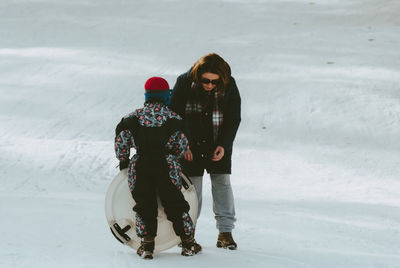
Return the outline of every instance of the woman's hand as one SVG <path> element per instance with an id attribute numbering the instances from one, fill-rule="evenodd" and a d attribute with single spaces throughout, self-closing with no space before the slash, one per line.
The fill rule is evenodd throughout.
<path id="1" fill-rule="evenodd" d="M 217 146 L 217 147 L 214 152 L 213 155 L 212 159 L 210 160 L 214 161 L 218 161 L 221 160 L 224 155 L 224 148 L 221 146 Z"/>
<path id="2" fill-rule="evenodd" d="M 193 161 L 193 155 L 190 149 L 188 149 L 184 154 L 184 158 L 185 160 L 190 162 Z"/>

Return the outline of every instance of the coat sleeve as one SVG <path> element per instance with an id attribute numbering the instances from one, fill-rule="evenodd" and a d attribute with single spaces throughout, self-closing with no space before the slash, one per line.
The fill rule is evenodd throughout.
<path id="1" fill-rule="evenodd" d="M 231 151 L 236 134 L 241 121 L 241 98 L 237 87 L 234 79 L 231 77 L 231 84 L 229 88 L 230 92 L 228 98 L 226 106 L 223 111 L 224 115 L 223 123 L 221 129 L 220 135 L 218 137 L 217 144 L 223 147 L 226 151 Z"/>
<path id="2" fill-rule="evenodd" d="M 170 119 L 167 126 L 168 127 L 168 131 L 170 134 L 170 136 L 166 146 L 168 152 L 173 155 L 177 156 L 179 160 L 183 155 L 189 148 L 189 144 L 188 140 L 183 131 L 183 123 L 182 119 L 178 118 L 180 119 Z"/>
<path id="3" fill-rule="evenodd" d="M 186 101 L 186 90 L 188 90 L 188 80 L 186 74 L 183 74 L 178 77 L 176 82 L 173 88 L 173 93 L 171 99 L 171 103 L 170 108 L 177 113 L 183 118 L 184 118 L 185 114 Z"/>
<path id="4" fill-rule="evenodd" d="M 126 162 L 129 161 L 130 153 L 130 148 L 136 148 L 134 137 L 135 130 L 137 126 L 137 120 L 133 116 L 129 116 L 121 119 L 120 123 L 117 125 L 115 133 L 115 140 L 114 147 L 117 159 L 122 162 Z"/>
<path id="5" fill-rule="evenodd" d="M 171 135 L 167 144 L 167 148 L 170 153 L 174 155 L 179 159 L 183 157 L 184 153 L 188 150 L 189 146 L 188 144 L 188 140 L 182 131 L 177 131 Z"/>

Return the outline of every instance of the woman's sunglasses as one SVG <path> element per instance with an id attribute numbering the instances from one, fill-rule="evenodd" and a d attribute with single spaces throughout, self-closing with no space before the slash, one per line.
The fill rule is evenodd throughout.
<path id="1" fill-rule="evenodd" d="M 209 80 L 211 79 L 202 78 L 200 79 L 201 83 L 205 84 L 209 84 L 211 83 L 212 85 L 216 85 L 220 80 L 221 79 Z"/>

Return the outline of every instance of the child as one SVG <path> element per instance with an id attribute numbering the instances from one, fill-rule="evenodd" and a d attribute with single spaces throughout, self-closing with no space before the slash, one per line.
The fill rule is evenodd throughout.
<path id="1" fill-rule="evenodd" d="M 145 103 L 143 107 L 124 117 L 116 128 L 115 147 L 116 155 L 120 162 L 120 169 L 128 168 L 128 182 L 132 196 L 136 203 L 133 209 L 136 213 L 136 233 L 141 239 L 141 245 L 137 251 L 138 256 L 148 259 L 153 259 L 154 239 L 157 234 L 157 194 L 158 194 L 168 219 L 173 223 L 174 232 L 182 239 L 182 255 L 191 256 L 201 251 L 201 246 L 194 240 L 194 225 L 188 213 L 189 209 L 189 204 L 184 198 L 181 191 L 182 183 L 180 175 L 181 171 L 179 160 L 188 149 L 188 141 L 182 130 L 181 117 L 167 107 L 170 102 L 170 89 L 166 80 L 159 77 L 151 77 L 145 84 Z M 136 149 L 136 154 L 129 160 L 131 146 Z"/>

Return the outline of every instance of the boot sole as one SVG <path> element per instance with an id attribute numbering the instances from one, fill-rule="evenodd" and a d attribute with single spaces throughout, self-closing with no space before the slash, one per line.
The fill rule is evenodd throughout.
<path id="1" fill-rule="evenodd" d="M 153 259 L 153 254 L 149 252 L 137 252 L 137 253 L 141 258 L 146 259 Z"/>
<path id="2" fill-rule="evenodd" d="M 181 255 L 184 256 L 188 257 L 193 256 L 199 253 L 201 251 L 197 252 L 189 253 L 185 252 L 181 252 Z"/>
<path id="3" fill-rule="evenodd" d="M 181 255 L 184 256 L 193 256 L 201 252 L 202 250 L 201 246 L 198 250 L 199 251 L 192 251 L 194 250 L 186 251 L 182 250 Z"/>
<path id="4" fill-rule="evenodd" d="M 216 243 L 217 248 L 222 248 L 232 250 L 236 250 L 237 248 L 237 246 L 233 245 L 223 245 L 222 241 L 217 241 L 217 245 Z"/>
<path id="5" fill-rule="evenodd" d="M 151 255 L 147 255 L 142 258 L 144 259 L 153 259 L 153 256 Z"/>

